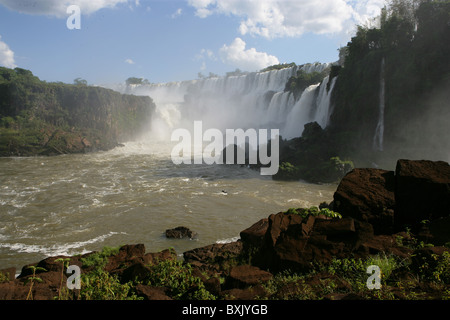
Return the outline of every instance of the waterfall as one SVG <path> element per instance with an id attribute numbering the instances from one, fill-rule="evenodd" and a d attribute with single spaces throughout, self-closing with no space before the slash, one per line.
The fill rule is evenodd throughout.
<path id="1" fill-rule="evenodd" d="M 132 86 L 127 87 L 125 92 L 137 95 L 148 95 L 153 99 L 157 107 L 156 114 L 152 128 L 158 138 L 162 136 L 169 137 L 173 129 L 181 127 L 190 130 L 194 120 L 203 120 L 203 128 L 216 128 L 220 130 L 240 128 L 244 129 L 255 128 L 279 129 L 283 138 L 293 138 L 302 135 L 304 124 L 315 120 L 324 128 L 328 125 L 331 92 L 336 79 L 334 78 L 329 90 L 326 89 L 330 78 L 326 76 L 321 83 L 315 84 L 307 88 L 297 101 L 293 93 L 284 91 L 286 84 L 291 77 L 297 75 L 297 71 L 301 70 L 308 73 L 321 72 L 330 67 L 330 63 L 321 64 L 317 63 L 263 72 L 256 72 L 233 76 L 221 77 L 169 83 Z"/>
<path id="2" fill-rule="evenodd" d="M 328 75 L 323 81 L 322 85 L 320 87 L 319 94 L 317 98 L 317 109 L 315 114 L 314 119 L 324 130 L 328 125 L 331 113 L 330 107 L 331 99 L 331 94 L 334 88 L 337 78 L 338 77 L 334 77 L 331 81 L 329 89 L 328 88 L 328 84 L 330 80 Z"/>
<path id="3" fill-rule="evenodd" d="M 385 97 L 385 59 L 383 58 L 381 63 L 380 82 L 379 106 L 379 116 L 378 120 L 373 141 L 373 149 L 376 151 L 383 151 L 384 126 Z"/>

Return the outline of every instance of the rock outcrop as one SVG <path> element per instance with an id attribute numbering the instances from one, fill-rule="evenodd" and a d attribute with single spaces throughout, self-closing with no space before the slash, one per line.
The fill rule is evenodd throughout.
<path id="1" fill-rule="evenodd" d="M 450 216 L 450 165 L 445 162 L 398 160 L 395 172 L 377 169 L 354 169 L 342 179 L 334 195 L 333 207 L 335 211 L 340 212 L 359 220 L 371 223 L 376 234 L 390 234 L 394 231 L 404 230 L 406 226 L 412 228 L 416 231 L 421 227 L 421 222 L 428 221 Z"/>
<path id="2" fill-rule="evenodd" d="M 380 234 L 392 233 L 394 222 L 393 210 L 395 206 L 395 179 L 394 172 L 378 169 L 354 169 L 342 179 L 334 195 L 334 210 L 338 212 L 345 212 L 345 215 L 352 217 L 358 220 L 370 223 L 373 225 L 375 233 Z"/>
<path id="3" fill-rule="evenodd" d="M 191 239 L 196 237 L 197 235 L 197 233 L 193 231 L 186 227 L 181 226 L 171 229 L 167 229 L 165 233 L 166 237 L 169 238 L 180 238 L 178 239 L 185 238 L 189 238 Z"/>
<path id="4" fill-rule="evenodd" d="M 396 180 L 395 197 L 396 202 L 395 219 L 395 224 L 398 226 L 409 225 L 413 227 L 424 220 L 433 220 L 439 218 L 450 216 L 450 166 L 447 162 L 439 161 L 435 162 L 431 161 L 422 161 L 398 160 L 395 173 Z"/>

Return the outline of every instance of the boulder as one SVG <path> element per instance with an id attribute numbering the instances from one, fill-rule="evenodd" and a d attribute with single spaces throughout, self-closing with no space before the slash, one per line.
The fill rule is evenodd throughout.
<path id="1" fill-rule="evenodd" d="M 302 217 L 296 214 L 280 213 L 268 217 L 269 225 L 267 229 L 262 247 L 252 260 L 252 264 L 263 269 L 269 269 L 275 272 L 286 270 L 310 271 L 312 261 L 319 263 L 328 263 L 334 258 L 342 258 L 350 254 L 359 252 L 358 249 L 366 242 L 374 236 L 373 229 L 369 223 L 358 221 L 350 217 L 339 219 L 323 219 L 312 216 Z M 360 249 L 360 255 L 368 255 L 366 251 Z"/>
<path id="2" fill-rule="evenodd" d="M 164 288 L 147 286 L 149 285 L 138 284 L 137 286 L 136 284 L 136 296 L 141 297 L 145 300 L 156 300 L 160 301 L 165 300 L 172 300 L 166 293 Z"/>
<path id="3" fill-rule="evenodd" d="M 131 265 L 139 261 L 143 261 L 143 256 L 145 253 L 145 246 L 142 244 L 134 244 L 130 245 L 125 245 L 120 248 L 118 254 L 114 255 L 108 257 L 108 261 L 104 269 L 108 272 L 115 273 L 121 273 L 123 270 L 123 268 Z"/>
<path id="4" fill-rule="evenodd" d="M 144 281 L 150 276 L 151 272 L 150 268 L 149 268 L 141 262 L 138 262 L 123 270 L 120 277 L 121 283 L 126 283 L 130 281 L 140 281 L 140 282 Z"/>
<path id="5" fill-rule="evenodd" d="M 173 229 L 167 229 L 165 233 L 167 238 L 180 238 L 178 239 L 185 238 L 191 238 L 189 239 L 195 238 L 197 234 L 186 227 L 181 226 Z"/>
<path id="6" fill-rule="evenodd" d="M 334 210 L 344 216 L 348 216 L 358 220 L 373 224 L 374 232 L 378 234 L 390 234 L 393 232 L 394 220 L 395 194 L 395 181 L 394 172 L 378 169 L 354 169 L 342 179 L 334 195 L 334 203 L 333 201 Z"/>
<path id="7" fill-rule="evenodd" d="M 143 257 L 143 262 L 148 265 L 149 264 L 155 264 L 161 261 L 170 260 L 176 260 L 177 256 L 175 250 L 171 249 L 165 249 L 165 250 L 155 253 L 146 253 Z"/>
<path id="8" fill-rule="evenodd" d="M 268 219 L 264 218 L 254 224 L 250 227 L 240 232 L 240 237 L 241 239 L 246 245 L 251 246 L 257 247 L 261 245 L 264 239 L 264 237 L 269 225 Z"/>
<path id="9" fill-rule="evenodd" d="M 222 271 L 228 269 L 229 265 L 233 260 L 237 259 L 242 255 L 243 251 L 243 245 L 242 241 L 235 241 L 237 242 L 225 243 L 226 244 L 218 243 L 199 248 L 194 249 L 183 253 L 184 260 L 189 263 L 197 267 L 209 269 L 213 269 L 218 271 Z"/>
<path id="10" fill-rule="evenodd" d="M 49 257 L 42 260 L 37 263 L 30 264 L 23 266 L 21 272 L 17 278 L 23 278 L 32 275 L 34 271 L 29 267 L 33 266 L 45 269 L 45 271 L 37 269 L 35 272 L 36 275 L 47 272 L 57 272 L 61 273 L 63 264 L 61 261 L 55 261 L 61 259 L 69 259 L 69 265 L 77 265 L 81 267 L 82 264 L 80 260 L 81 256 L 70 257 L 66 256 L 57 256 L 53 257 Z"/>
<path id="11" fill-rule="evenodd" d="M 450 165 L 442 161 L 430 161 L 424 160 L 420 161 L 402 160 L 398 160 L 396 168 L 396 179 L 395 198 L 396 202 L 395 219 L 395 223 L 398 228 L 404 228 L 404 226 L 416 227 L 424 220 L 432 220 L 450 215 Z"/>
<path id="12" fill-rule="evenodd" d="M 272 279 L 273 275 L 269 272 L 260 269 L 254 266 L 246 265 L 239 265 L 232 268 L 226 281 L 226 286 L 229 288 L 244 288 L 257 285 L 268 281 Z"/>

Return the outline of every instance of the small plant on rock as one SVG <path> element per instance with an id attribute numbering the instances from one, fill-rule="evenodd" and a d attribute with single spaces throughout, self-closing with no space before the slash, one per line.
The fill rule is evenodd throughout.
<path id="1" fill-rule="evenodd" d="M 27 282 L 30 282 L 30 286 L 28 294 L 26 298 L 26 300 L 31 300 L 33 299 L 32 292 L 33 286 L 35 281 L 40 282 L 42 282 L 42 279 L 38 277 L 36 277 L 36 271 L 48 271 L 44 268 L 35 266 L 29 266 L 28 268 L 32 270 L 33 273 L 32 274 L 27 280 Z"/>

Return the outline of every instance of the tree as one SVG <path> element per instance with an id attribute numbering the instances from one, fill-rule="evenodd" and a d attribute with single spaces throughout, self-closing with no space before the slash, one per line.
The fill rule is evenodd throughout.
<path id="1" fill-rule="evenodd" d="M 126 82 L 127 85 L 146 85 L 150 84 L 150 83 L 148 79 L 133 77 L 131 77 L 127 79 Z"/>
<path id="2" fill-rule="evenodd" d="M 80 85 L 87 86 L 88 82 L 87 84 L 87 81 L 81 78 L 78 78 L 74 79 L 74 84 L 76 85 Z"/>

